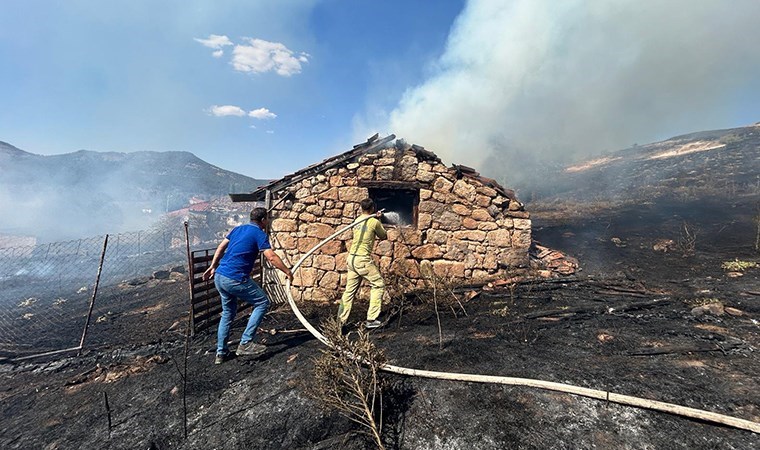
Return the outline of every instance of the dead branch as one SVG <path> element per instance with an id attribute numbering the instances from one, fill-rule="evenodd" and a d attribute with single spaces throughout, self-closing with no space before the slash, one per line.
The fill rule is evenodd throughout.
<path id="1" fill-rule="evenodd" d="M 756 232 L 754 247 L 756 252 L 760 252 L 760 204 L 758 204 L 756 213 L 754 219 L 755 224 Z"/>
<path id="2" fill-rule="evenodd" d="M 104 403 L 106 410 L 107 414 L 108 426 L 108 433 L 109 439 L 111 438 L 112 422 L 111 411 L 108 399 L 107 392 L 103 391 Z"/>
<path id="3" fill-rule="evenodd" d="M 631 356 L 648 356 L 670 354 L 677 354 L 718 351 L 725 352 L 725 351 L 743 347 L 743 344 L 739 343 L 725 343 L 720 345 L 716 344 L 695 345 L 685 346 L 667 346 L 651 348 L 643 348 L 627 352 L 626 355 Z"/>
<path id="4" fill-rule="evenodd" d="M 644 302 L 639 302 L 620 305 L 609 306 L 579 307 L 570 307 L 562 309 L 547 310 L 527 314 L 523 317 L 527 319 L 533 319 L 552 316 L 572 314 L 597 314 L 607 312 L 625 312 L 643 309 L 668 303 L 667 299 L 655 299 L 655 300 Z"/>
<path id="5" fill-rule="evenodd" d="M 266 333 L 272 335 L 280 334 L 284 334 L 299 333 L 308 332 L 307 328 L 287 329 L 278 329 L 274 328 L 268 329 L 260 327 L 261 333 Z"/>
<path id="6" fill-rule="evenodd" d="M 341 333 L 341 325 L 334 317 L 323 323 L 323 333 L 330 343 L 329 347 L 321 351 L 321 356 L 314 361 L 314 382 L 309 392 L 311 396 L 326 406 L 335 409 L 342 415 L 362 427 L 362 432 L 373 439 L 378 449 L 385 450 L 381 438 L 382 426 L 382 393 L 385 386 L 384 379 L 379 376 L 379 369 L 385 362 L 385 358 L 381 350 L 377 349 L 369 338 L 368 333 L 363 329 L 359 329 L 357 338 L 353 340 Z"/>
<path id="7" fill-rule="evenodd" d="M 442 334 L 442 330 L 440 316 L 438 309 L 437 288 L 437 284 L 435 278 L 433 280 L 433 297 L 434 309 L 436 317 L 438 329 L 439 341 L 439 350 L 442 350 L 443 346 Z"/>
<path id="8" fill-rule="evenodd" d="M 639 291 L 626 290 L 612 289 L 603 289 L 595 291 L 597 294 L 606 295 L 623 295 L 642 298 L 646 298 L 651 296 L 651 294 L 647 294 Z"/>
<path id="9" fill-rule="evenodd" d="M 83 372 L 77 375 L 70 380 L 65 382 L 64 386 L 71 386 L 83 383 L 89 380 L 91 374 L 99 370 L 99 366 L 96 366 Z"/>

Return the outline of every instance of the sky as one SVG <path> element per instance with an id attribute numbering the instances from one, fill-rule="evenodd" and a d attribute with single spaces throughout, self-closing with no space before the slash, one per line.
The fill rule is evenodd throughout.
<path id="1" fill-rule="evenodd" d="M 434 151 L 448 163 L 468 164 L 495 178 L 502 173 L 517 175 L 518 157 L 548 161 L 587 156 L 693 131 L 741 126 L 760 121 L 760 3 L 755 0 L 565 0 L 372 1 L 368 0 L 267 0 L 183 1 L 4 0 L 0 9 L 0 140 L 35 154 L 59 154 L 85 149 L 99 151 L 188 151 L 217 166 L 256 178 L 277 178 L 345 150 L 374 133 L 393 134 Z"/>
<path id="2" fill-rule="evenodd" d="M 3 0 L 0 12 L 0 139 L 26 151 L 42 154 L 68 153 L 82 149 L 100 151 L 187 150 L 212 164 L 257 178 L 276 178 L 346 150 L 369 136 L 355 137 L 354 119 L 370 106 L 390 110 L 407 86 L 423 81 L 427 64 L 441 54 L 452 23 L 463 7 L 463 1 L 427 2 L 353 0 L 349 1 L 272 0 L 178 1 Z"/>

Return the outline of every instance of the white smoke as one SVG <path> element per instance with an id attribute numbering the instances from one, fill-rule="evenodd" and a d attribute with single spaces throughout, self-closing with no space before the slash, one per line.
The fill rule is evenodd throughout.
<path id="1" fill-rule="evenodd" d="M 396 109 L 391 112 L 387 129 L 401 137 L 435 151 L 445 162 L 472 165 L 493 176 L 518 177 L 519 162 L 527 158 L 543 163 L 627 147 L 633 144 L 661 139 L 677 133 L 734 126 L 740 110 L 760 116 L 760 25 L 760 1 L 682 0 L 563 0 L 470 0 L 452 27 L 444 53 L 437 62 L 435 74 L 422 84 L 406 91 Z M 747 92 L 755 96 L 753 103 L 746 98 Z"/>

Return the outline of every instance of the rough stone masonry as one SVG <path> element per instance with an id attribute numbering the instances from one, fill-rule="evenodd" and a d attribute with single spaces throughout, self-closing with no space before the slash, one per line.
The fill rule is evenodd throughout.
<path id="1" fill-rule="evenodd" d="M 486 281 L 502 277 L 506 270 L 527 267 L 529 263 L 528 251 L 531 244 L 531 219 L 512 191 L 506 190 L 493 181 L 464 166 L 446 167 L 437 156 L 421 147 L 407 145 L 399 142 L 393 147 L 361 155 L 353 160 L 288 186 L 291 199 L 280 204 L 272 212 L 272 245 L 281 256 L 292 263 L 340 227 L 351 223 L 359 214 L 359 202 L 370 195 L 370 189 L 401 187 L 416 194 L 414 209 L 415 224 L 388 227 L 388 240 L 376 242 L 374 253 L 382 273 L 402 275 L 413 288 L 423 288 L 433 275 L 455 282 Z M 318 251 L 296 275 L 293 285 L 295 299 L 327 301 L 336 299 L 345 283 L 347 251 L 352 234 L 348 231 Z"/>

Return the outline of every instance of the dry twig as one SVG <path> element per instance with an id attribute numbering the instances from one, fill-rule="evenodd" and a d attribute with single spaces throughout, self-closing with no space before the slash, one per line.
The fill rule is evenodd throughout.
<path id="1" fill-rule="evenodd" d="M 681 228 L 681 234 L 678 239 L 677 244 L 683 255 L 685 257 L 694 255 L 696 251 L 696 244 L 699 230 L 695 227 L 684 221 Z"/>

